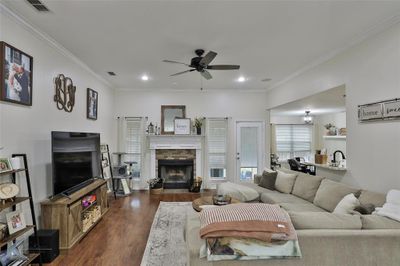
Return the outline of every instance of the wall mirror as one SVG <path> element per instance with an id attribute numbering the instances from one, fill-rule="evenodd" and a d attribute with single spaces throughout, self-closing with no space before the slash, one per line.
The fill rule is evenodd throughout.
<path id="1" fill-rule="evenodd" d="M 177 118 L 186 118 L 186 107 L 183 105 L 162 105 L 161 108 L 161 133 L 164 134 L 174 134 L 174 119 Z"/>

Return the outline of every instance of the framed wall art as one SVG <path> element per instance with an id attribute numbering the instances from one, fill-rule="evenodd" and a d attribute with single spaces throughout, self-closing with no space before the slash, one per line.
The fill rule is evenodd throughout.
<path id="1" fill-rule="evenodd" d="M 10 45 L 4 42 L 0 42 L 0 81 L 1 79 L 0 88 L 0 100 L 28 106 L 32 106 L 32 88 L 33 66 L 33 57 Z"/>
<path id="2" fill-rule="evenodd" d="M 87 91 L 87 118 L 93 120 L 97 120 L 98 114 L 98 92 L 92 89 L 88 88 Z"/>
<path id="3" fill-rule="evenodd" d="M 161 108 L 161 134 L 174 134 L 174 125 L 175 127 L 174 120 L 177 118 L 186 118 L 186 106 L 182 105 L 162 105 Z"/>
<path id="4" fill-rule="evenodd" d="M 368 104 L 360 105 L 358 107 L 358 114 L 359 122 L 377 121 L 382 120 L 391 120 L 400 119 L 400 98 L 397 98 L 389 100 L 383 101 Z"/>
<path id="5" fill-rule="evenodd" d="M 4 172 L 8 172 L 12 170 L 12 167 L 9 159 L 7 158 L 0 158 L 0 173 Z"/>
<path id="6" fill-rule="evenodd" d="M 6 214 L 7 223 L 9 231 L 9 234 L 13 234 L 25 228 L 26 228 L 26 224 L 25 219 L 23 212 L 18 210 L 18 211 L 11 212 Z"/>
<path id="7" fill-rule="evenodd" d="M 175 135 L 189 135 L 191 132 L 191 119 L 189 118 L 176 118 L 174 121 L 174 131 Z"/>

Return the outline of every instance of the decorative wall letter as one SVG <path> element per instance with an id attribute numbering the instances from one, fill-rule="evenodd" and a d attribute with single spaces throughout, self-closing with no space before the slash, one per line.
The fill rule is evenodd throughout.
<path id="1" fill-rule="evenodd" d="M 55 93 L 54 100 L 56 103 L 57 108 L 60 110 L 64 110 L 67 112 L 72 112 L 75 102 L 75 96 L 76 88 L 73 84 L 72 79 L 68 77 L 66 77 L 62 74 L 60 74 L 54 79 L 55 89 Z"/>

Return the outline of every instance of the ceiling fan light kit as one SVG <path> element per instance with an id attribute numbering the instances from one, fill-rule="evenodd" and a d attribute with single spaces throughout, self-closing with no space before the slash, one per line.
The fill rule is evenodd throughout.
<path id="1" fill-rule="evenodd" d="M 212 79 L 212 74 L 207 70 L 233 70 L 240 69 L 240 65 L 209 65 L 214 59 L 217 55 L 217 52 L 210 51 L 204 56 L 202 55 L 206 52 L 202 49 L 196 49 L 195 51 L 196 57 L 192 58 L 190 64 L 180 62 L 171 60 L 164 60 L 162 61 L 168 63 L 181 64 L 190 67 L 191 69 L 180 72 L 170 75 L 171 76 L 175 76 L 190 72 L 196 71 L 200 73 L 202 77 L 208 80 Z"/>

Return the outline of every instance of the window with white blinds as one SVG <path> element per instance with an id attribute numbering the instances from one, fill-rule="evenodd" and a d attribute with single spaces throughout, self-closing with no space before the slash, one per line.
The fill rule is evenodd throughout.
<path id="1" fill-rule="evenodd" d="M 290 158 L 299 157 L 303 157 L 304 159 L 309 161 L 311 159 L 312 145 L 312 126 L 308 125 L 276 125 L 276 144 L 277 152 L 280 161 L 285 161 Z"/>
<path id="2" fill-rule="evenodd" d="M 226 173 L 227 141 L 228 121 L 224 118 L 214 118 L 212 119 L 207 119 L 207 139 L 208 161 L 209 177 L 212 179 L 216 179 L 221 180 L 226 178 Z"/>
<path id="3" fill-rule="evenodd" d="M 142 136 L 143 138 L 142 119 L 140 118 L 127 118 L 126 121 L 125 144 L 125 152 L 128 153 L 124 158 L 125 161 L 133 161 L 137 163 L 132 165 L 132 174 L 134 178 L 141 178 L 141 171 L 142 149 Z"/>

